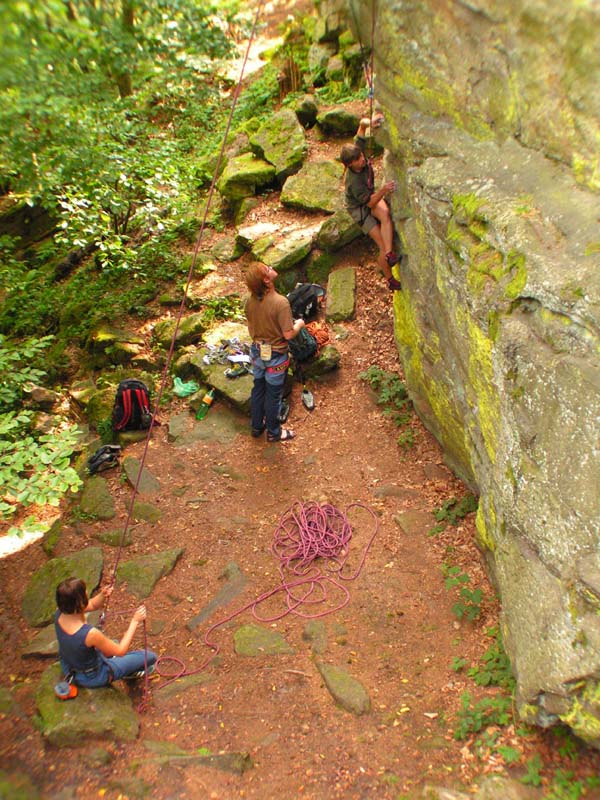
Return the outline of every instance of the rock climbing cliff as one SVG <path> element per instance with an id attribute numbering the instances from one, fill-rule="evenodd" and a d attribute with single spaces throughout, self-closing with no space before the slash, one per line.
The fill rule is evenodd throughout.
<path id="1" fill-rule="evenodd" d="M 400 184 L 392 202 L 396 227 L 408 256 L 402 267 L 403 292 L 395 295 L 396 337 L 415 409 L 443 446 L 449 463 L 480 496 L 476 527 L 502 602 L 504 637 L 518 683 L 518 708 L 523 719 L 546 726 L 562 720 L 586 741 L 600 748 L 600 502 L 600 180 L 598 169 L 600 130 L 600 50 L 593 41 L 600 26 L 600 9 L 596 2 L 420 0 L 416 2 L 377 0 L 376 4 L 355 2 L 345 13 L 366 50 L 373 42 L 376 103 L 385 114 L 386 174 Z M 321 18 L 330 19 L 341 10 L 321 5 Z"/>

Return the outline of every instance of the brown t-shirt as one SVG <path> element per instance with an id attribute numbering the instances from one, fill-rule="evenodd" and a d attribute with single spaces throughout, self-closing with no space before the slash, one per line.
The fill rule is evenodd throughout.
<path id="1" fill-rule="evenodd" d="M 288 351 L 288 344 L 282 332 L 293 329 L 293 318 L 289 302 L 285 296 L 273 291 L 268 293 L 260 300 L 251 295 L 247 299 L 245 303 L 245 311 L 247 319 L 249 333 L 253 341 L 269 343 L 275 352 L 284 353 Z"/>

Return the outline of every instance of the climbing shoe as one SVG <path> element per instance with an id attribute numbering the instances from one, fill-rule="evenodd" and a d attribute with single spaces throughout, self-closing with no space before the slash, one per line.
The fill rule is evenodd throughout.
<path id="1" fill-rule="evenodd" d="M 393 251 L 391 251 L 386 254 L 386 260 L 387 264 L 391 267 L 398 263 L 398 259 L 399 261 L 397 254 Z"/>
<path id="2" fill-rule="evenodd" d="M 111 445 L 101 446 L 88 460 L 87 464 L 88 472 L 92 475 L 119 465 L 119 458 L 121 449 L 120 445 Z"/>
<path id="3" fill-rule="evenodd" d="M 302 392 L 301 398 L 303 404 L 307 410 L 312 411 L 315 407 L 315 403 L 313 394 L 305 387 Z"/>
<path id="4" fill-rule="evenodd" d="M 288 418 L 290 411 L 290 406 L 288 401 L 282 398 L 278 418 L 280 423 L 285 423 Z"/>
<path id="5" fill-rule="evenodd" d="M 156 665 L 152 664 L 148 666 L 147 670 L 141 669 L 127 675 L 123 676 L 123 680 L 135 680 L 140 679 L 146 676 L 146 673 L 149 677 L 155 670 L 155 666 Z"/>
<path id="6" fill-rule="evenodd" d="M 232 379 L 237 378 L 243 375 L 248 374 L 249 370 L 246 364 L 242 363 L 239 363 L 234 366 L 225 370 L 224 374 L 227 378 Z"/>
<path id="7" fill-rule="evenodd" d="M 388 279 L 388 288 L 392 291 L 400 291 L 402 287 L 401 282 L 394 278 L 395 277 L 391 277 L 389 278 Z"/>

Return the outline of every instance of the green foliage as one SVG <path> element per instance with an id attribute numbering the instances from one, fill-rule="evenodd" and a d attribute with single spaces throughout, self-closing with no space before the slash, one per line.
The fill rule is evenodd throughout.
<path id="1" fill-rule="evenodd" d="M 444 563 L 442 566 L 442 572 L 445 578 L 445 588 L 450 589 L 459 587 L 459 599 L 452 605 L 452 611 L 458 619 L 466 618 L 469 622 L 474 620 L 481 614 L 481 603 L 483 599 L 483 594 L 482 590 L 478 588 L 471 590 L 465 585 L 470 582 L 470 578 L 466 573 L 462 573 L 460 567 L 454 566 Z"/>
<path id="2" fill-rule="evenodd" d="M 376 365 L 370 365 L 365 372 L 359 373 L 359 378 L 369 383 L 372 389 L 378 393 L 377 404 L 385 406 L 383 413 L 390 418 L 399 427 L 406 426 L 411 417 L 411 405 L 405 385 L 396 374 L 387 372 Z M 410 447 L 414 442 L 414 432 L 407 427 L 398 438 L 398 443 L 404 447 Z"/>
<path id="3" fill-rule="evenodd" d="M 71 457 L 75 449 L 79 432 L 71 425 L 49 433 L 35 433 L 34 428 L 34 415 L 32 411 L 22 409 L 20 405 L 24 387 L 29 383 L 39 384 L 46 373 L 37 366 L 53 337 L 30 339 L 18 345 L 8 343 L 5 336 L 0 335 L 0 484 L 4 490 L 0 501 L 0 518 L 6 518 L 15 513 L 19 507 L 48 504 L 56 506 L 65 492 L 77 489 L 81 484 L 80 478 L 70 465 Z"/>
<path id="4" fill-rule="evenodd" d="M 478 500 L 473 494 L 468 494 L 459 501 L 455 498 L 451 498 L 443 503 L 442 507 L 438 509 L 434 512 L 435 519 L 439 522 L 447 522 L 453 525 L 457 525 L 460 519 L 477 510 Z"/>
<path id="5" fill-rule="evenodd" d="M 457 716 L 457 722 L 454 732 L 454 738 L 458 740 L 465 740 L 472 734 L 493 725 L 504 726 L 510 722 L 512 701 L 510 697 L 499 695 L 495 697 L 487 697 L 474 703 L 470 693 L 466 692 L 461 697 L 461 707 Z"/>
<path id="6" fill-rule="evenodd" d="M 277 78 L 278 72 L 274 65 L 268 63 L 261 71 L 260 76 L 249 84 L 240 94 L 232 120 L 234 129 L 244 121 L 253 118 L 264 119 L 272 112 L 275 102 L 279 96 L 279 84 Z"/>
<path id="7" fill-rule="evenodd" d="M 37 363 L 41 361 L 41 356 L 44 350 L 48 348 L 53 337 L 47 336 L 40 339 L 31 338 L 18 346 L 9 343 L 4 335 L 0 334 L 0 413 L 7 412 L 18 407 L 21 399 L 24 386 L 29 383 L 37 383 L 45 376 L 46 372 L 36 367 Z"/>
<path id="8" fill-rule="evenodd" d="M 207 325 L 215 321 L 234 319 L 240 320 L 244 319 L 240 298 L 236 294 L 222 297 L 208 298 L 202 300 L 203 316 Z"/>
<path id="9" fill-rule="evenodd" d="M 479 666 L 470 668 L 467 674 L 480 686 L 499 686 L 512 693 L 515 687 L 515 681 L 510 662 L 503 646 L 500 630 L 497 625 L 487 631 L 488 635 L 495 639 L 483 656 Z"/>
<path id="10" fill-rule="evenodd" d="M 463 670 L 467 663 L 466 659 L 458 657 L 454 657 L 451 665 L 451 669 L 455 672 L 460 672 Z"/>
<path id="11" fill-rule="evenodd" d="M 586 790 L 583 781 L 575 780 L 573 771 L 568 770 L 564 770 L 558 769 L 554 776 L 548 792 L 545 796 L 545 800 L 579 800 L 584 794 Z"/>
<path id="12" fill-rule="evenodd" d="M 19 506 L 44 505 L 58 506 L 61 498 L 68 491 L 77 491 L 82 482 L 75 470 L 70 465 L 71 457 L 77 445 L 77 438 L 80 432 L 74 427 L 69 427 L 46 434 L 36 436 L 25 432 L 25 426 L 8 428 L 0 423 L 0 482 L 3 487 L 4 496 L 0 503 L 0 516 L 7 517 L 13 514 Z M 19 437 L 13 440 L 4 437 L 8 434 L 16 435 L 18 432 Z M 25 414 L 20 414 L 18 420 L 25 421 Z"/>
<path id="13" fill-rule="evenodd" d="M 360 89 L 354 90 L 342 81 L 338 82 L 332 81 L 324 86 L 315 89 L 315 94 L 319 101 L 324 104 L 337 104 L 357 102 L 365 102 L 368 98 L 368 91 L 367 87 L 361 87 Z"/>
<path id="14" fill-rule="evenodd" d="M 521 779 L 521 782 L 527 785 L 540 786 L 542 781 L 541 771 L 543 767 L 540 755 L 536 754 L 525 763 L 526 773 Z"/>
<path id="15" fill-rule="evenodd" d="M 444 531 L 446 527 L 444 524 L 439 524 L 434 526 L 426 533 L 430 537 L 436 536 L 438 535 Z"/>

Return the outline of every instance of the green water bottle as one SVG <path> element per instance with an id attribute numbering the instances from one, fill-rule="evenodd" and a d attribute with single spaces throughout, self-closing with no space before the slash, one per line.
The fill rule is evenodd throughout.
<path id="1" fill-rule="evenodd" d="M 202 420 L 207 414 L 214 400 L 214 389 L 210 389 L 204 396 L 198 409 L 196 415 L 196 420 Z"/>

